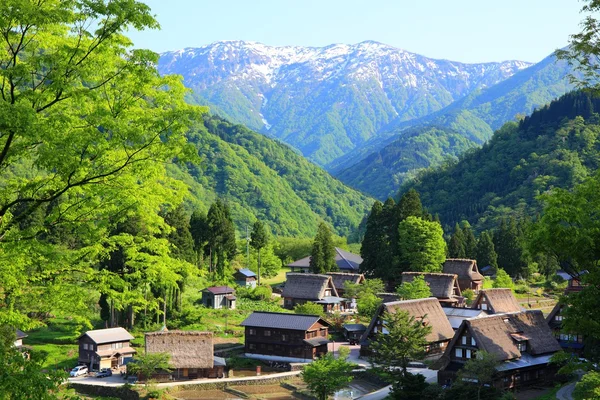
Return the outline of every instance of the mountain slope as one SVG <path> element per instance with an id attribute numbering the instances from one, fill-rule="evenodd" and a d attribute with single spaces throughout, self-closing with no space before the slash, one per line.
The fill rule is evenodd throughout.
<path id="1" fill-rule="evenodd" d="M 518 216 L 534 215 L 542 209 L 536 197 L 554 187 L 571 188 L 596 171 L 600 164 L 600 98 L 585 92 L 571 92 L 532 114 L 519 123 L 513 122 L 507 123 L 493 135 L 492 139 L 481 148 L 467 153 L 457 162 L 424 172 L 403 186 L 402 193 L 413 187 L 420 193 L 422 202 L 429 212 L 439 215 L 442 222 L 450 226 L 465 218 L 478 229 L 490 228 L 497 219 L 513 214 Z"/>
<path id="2" fill-rule="evenodd" d="M 518 61 L 510 61 L 499 63 L 469 64 L 432 59 L 372 41 L 351 45 L 333 45 L 321 48 L 297 47 L 271 47 L 255 42 L 218 42 L 204 47 L 161 54 L 159 72 L 182 74 L 186 85 L 208 104 L 214 106 L 235 121 L 273 137 L 278 138 L 297 148 L 312 161 L 324 165 L 356 148 L 377 135 L 395 120 L 400 122 L 422 117 L 445 107 L 476 89 L 491 86 L 509 77 L 531 64 Z"/>
<path id="3" fill-rule="evenodd" d="M 237 228 L 242 231 L 257 218 L 263 220 L 274 234 L 288 236 L 313 236 L 321 219 L 327 221 L 339 235 L 348 236 L 353 233 L 372 205 L 372 199 L 346 186 L 323 170 L 308 161 L 287 146 L 252 131 L 242 125 L 235 125 L 217 117 L 207 117 L 202 125 L 190 133 L 190 140 L 197 148 L 202 160 L 200 165 L 172 165 L 169 169 L 170 175 L 187 183 L 190 187 L 190 206 L 205 212 L 218 195 L 230 204 Z"/>

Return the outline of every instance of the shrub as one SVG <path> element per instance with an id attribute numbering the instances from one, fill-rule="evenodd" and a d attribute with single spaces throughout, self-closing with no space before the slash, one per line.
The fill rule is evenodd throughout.
<path id="1" fill-rule="evenodd" d="M 515 287 L 515 292 L 519 294 L 524 294 L 528 293 L 529 289 L 528 285 L 520 284 Z"/>
<path id="2" fill-rule="evenodd" d="M 475 294 L 473 290 L 471 289 L 464 289 L 466 290 L 462 291 L 462 295 L 469 301 L 473 301 L 475 297 Z"/>

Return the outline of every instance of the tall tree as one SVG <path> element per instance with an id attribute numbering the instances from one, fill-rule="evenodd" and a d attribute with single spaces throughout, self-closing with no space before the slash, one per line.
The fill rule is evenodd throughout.
<path id="1" fill-rule="evenodd" d="M 443 231 L 439 223 L 431 221 L 427 221 L 417 217 L 410 216 L 400 223 L 399 227 L 400 239 L 399 245 L 401 255 L 400 262 L 402 270 L 407 271 L 436 272 L 441 272 L 442 264 L 445 260 L 446 256 L 446 244 L 443 238 Z"/>
<path id="2" fill-rule="evenodd" d="M 179 205 L 166 213 L 164 218 L 166 223 L 170 226 L 171 230 L 167 237 L 173 248 L 171 251 L 172 256 L 191 263 L 195 263 L 196 256 L 194 250 L 194 240 L 190 232 L 190 222 L 188 217 L 186 214 L 182 204 Z"/>
<path id="3" fill-rule="evenodd" d="M 500 267 L 497 271 L 496 278 L 493 283 L 493 287 L 496 288 L 510 288 L 510 289 L 514 288 L 514 284 L 513 281 L 509 275 L 501 268 Z"/>
<path id="4" fill-rule="evenodd" d="M 351 363 L 347 362 L 346 359 L 341 357 L 336 359 L 331 353 L 327 353 L 319 359 L 305 366 L 301 376 L 311 392 L 315 394 L 318 400 L 326 400 L 337 391 L 349 384 L 353 378 L 351 373 L 354 367 Z"/>
<path id="5" fill-rule="evenodd" d="M 236 253 L 235 228 L 231 216 L 230 210 L 228 205 L 219 198 L 217 201 L 211 205 L 207 215 L 208 240 L 209 252 L 211 271 L 215 272 L 221 278 L 225 277 L 225 271 L 227 260 L 231 260 Z M 214 257 L 218 258 L 216 264 L 214 262 Z"/>
<path id="6" fill-rule="evenodd" d="M 475 256 L 478 263 L 481 267 L 492 266 L 494 274 L 498 270 L 497 255 L 492 238 L 492 234 L 488 231 L 483 231 L 478 238 Z"/>
<path id="7" fill-rule="evenodd" d="M 260 286 L 261 268 L 261 250 L 268 244 L 269 240 L 267 229 L 261 221 L 257 220 L 253 225 L 251 235 L 251 246 L 257 251 L 258 255 L 258 283 Z"/>
<path id="8" fill-rule="evenodd" d="M 403 301 L 404 300 L 420 299 L 429 297 L 431 296 L 431 292 L 430 288 L 426 282 L 423 275 L 419 275 L 414 277 L 413 281 L 409 282 L 404 282 L 397 288 L 397 292 Z"/>
<path id="9" fill-rule="evenodd" d="M 475 259 L 476 253 L 477 241 L 474 234 L 468 221 L 462 221 L 462 230 L 464 242 L 465 257 L 469 259 Z"/>
<path id="10" fill-rule="evenodd" d="M 506 271 L 510 275 L 514 277 L 520 274 L 525 266 L 523 258 L 523 240 L 522 233 L 519 229 L 517 222 L 512 216 L 508 219 L 502 219 L 499 228 L 495 231 L 494 238 L 494 246 L 498 256 L 498 266 Z"/>
<path id="11" fill-rule="evenodd" d="M 460 370 L 456 381 L 458 385 L 476 385 L 477 389 L 477 400 L 482 399 L 482 390 L 485 388 L 492 387 L 493 380 L 497 373 L 496 367 L 497 368 L 499 364 L 496 355 L 483 351 L 477 351 L 477 358 L 469 359 Z"/>
<path id="12" fill-rule="evenodd" d="M 361 245 L 361 249 L 360 253 L 363 260 L 360 266 L 360 270 L 368 276 L 380 276 L 380 271 L 387 262 L 386 257 L 389 247 L 388 239 L 385 231 L 385 227 L 383 219 L 383 204 L 376 200 L 367 218 L 366 231 Z"/>
<path id="13" fill-rule="evenodd" d="M 310 267 L 312 273 L 319 274 L 338 270 L 335 260 L 335 255 L 336 253 L 331 231 L 327 225 L 323 222 L 320 222 L 317 233 L 314 239 L 311 252 Z"/>
<path id="14" fill-rule="evenodd" d="M 460 227 L 458 223 L 456 223 L 453 234 L 452 234 L 448 244 L 448 253 L 450 258 L 466 258 L 466 250 L 464 232 Z"/>
<path id="15" fill-rule="evenodd" d="M 418 217 L 422 217 L 424 214 L 422 205 L 419 194 L 415 189 L 410 189 L 401 197 L 397 205 L 398 223 L 410 216 Z"/>
<path id="16" fill-rule="evenodd" d="M 197 265 L 200 266 L 203 261 L 209 238 L 207 215 L 200 212 L 196 210 L 192 214 L 190 221 L 190 232 L 194 241 L 194 249 L 196 253 L 197 261 Z"/>

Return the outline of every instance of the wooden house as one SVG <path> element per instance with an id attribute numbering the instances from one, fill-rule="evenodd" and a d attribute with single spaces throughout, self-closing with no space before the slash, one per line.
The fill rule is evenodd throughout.
<path id="1" fill-rule="evenodd" d="M 359 273 L 359 267 L 363 260 L 360 256 L 336 247 L 335 250 L 335 262 L 340 272 Z M 306 257 L 288 264 L 291 269 L 291 272 L 308 273 L 310 272 L 310 262 L 311 256 Z"/>
<path id="2" fill-rule="evenodd" d="M 296 305 L 311 302 L 322 305 L 325 312 L 331 312 L 341 310 L 342 306 L 343 298 L 339 297 L 331 276 L 318 274 L 288 273 L 286 276 L 286 280 L 282 295 L 284 302 L 284 308 L 293 309 Z"/>
<path id="3" fill-rule="evenodd" d="M 172 379 L 221 378 L 225 376 L 225 363 L 224 359 L 214 356 L 213 335 L 211 332 L 188 331 L 164 331 L 145 333 L 145 348 L 146 354 L 159 353 L 166 353 L 170 355 L 170 364 L 173 370 L 168 373 Z"/>
<path id="4" fill-rule="evenodd" d="M 206 308 L 219 309 L 223 308 L 230 309 L 235 309 L 236 303 L 235 289 L 231 288 L 227 286 L 218 286 L 216 287 L 209 287 L 202 290 L 202 303 Z"/>
<path id="5" fill-rule="evenodd" d="M 501 388 L 513 388 L 527 385 L 551 383 L 557 368 L 548 365 L 550 358 L 560 347 L 546 323 L 541 310 L 529 310 L 513 313 L 496 314 L 474 319 L 467 319 L 463 322 L 438 363 L 442 366 L 438 372 L 438 384 L 449 384 L 456 379 L 457 374 L 467 361 L 477 357 L 477 352 L 484 351 L 495 356 L 499 363 L 494 384 Z"/>
<path id="6" fill-rule="evenodd" d="M 431 326 L 431 331 L 427 337 L 428 344 L 425 350 L 429 358 L 434 358 L 442 353 L 454 335 L 454 331 L 439 302 L 435 297 L 422 299 L 399 301 L 388 303 L 383 303 L 379 308 L 361 339 L 361 355 L 368 355 L 370 352 L 369 346 L 371 341 L 375 338 L 377 334 L 386 334 L 387 331 L 384 326 L 383 316 L 385 312 L 391 313 L 395 313 L 400 310 L 406 312 L 417 320 L 421 320 L 424 325 Z"/>
<path id="7" fill-rule="evenodd" d="M 364 334 L 367 328 L 364 324 L 344 324 L 343 327 L 344 337 L 352 344 L 359 343 L 361 338 Z"/>
<path id="8" fill-rule="evenodd" d="M 513 312 L 518 312 L 523 310 L 516 299 L 511 289 L 505 288 L 495 288 L 493 289 L 484 289 L 480 291 L 471 306 L 471 308 L 486 311 L 490 314 Z"/>
<path id="9" fill-rule="evenodd" d="M 402 283 L 407 282 L 412 282 L 416 276 L 423 276 L 425 283 L 429 286 L 432 297 L 436 297 L 443 307 L 463 307 L 467 304 L 465 300 L 461 295 L 461 291 L 458 282 L 458 277 L 456 274 L 436 273 L 408 272 L 402 272 Z"/>
<path id="10" fill-rule="evenodd" d="M 562 270 L 560 270 L 555 274 L 560 277 L 564 280 L 568 282 L 567 287 L 565 290 L 565 294 L 581 291 L 583 287 L 582 282 L 582 276 L 588 273 L 585 271 L 580 271 L 579 273 L 572 275 Z"/>
<path id="11" fill-rule="evenodd" d="M 382 300 L 382 303 L 388 303 L 392 302 L 399 301 L 401 300 L 399 295 L 397 293 L 393 292 L 378 292 L 380 293 L 376 293 L 376 296 Z"/>
<path id="12" fill-rule="evenodd" d="M 478 292 L 482 287 L 484 278 L 479 271 L 475 260 L 467 259 L 447 259 L 443 265 L 443 273 L 454 274 L 458 275 L 458 281 L 461 291 L 468 289 Z"/>
<path id="13" fill-rule="evenodd" d="M 113 328 L 87 331 L 78 338 L 79 346 L 79 352 L 78 363 L 88 365 L 90 370 L 97 370 L 105 368 L 119 368 L 125 365 L 125 361 L 136 353 L 136 350 L 131 347 L 130 341 L 134 339 L 125 328 Z"/>
<path id="14" fill-rule="evenodd" d="M 568 305 L 558 302 L 546 318 L 546 321 L 554 336 L 563 350 L 580 355 L 583 353 L 584 345 L 584 340 L 583 335 L 576 333 L 566 331 L 563 327 L 563 316 L 562 312 L 568 307 Z"/>
<path id="15" fill-rule="evenodd" d="M 255 273 L 248 269 L 244 268 L 235 272 L 234 277 L 235 283 L 240 286 L 245 287 L 251 288 L 255 288 L 257 284 L 257 277 Z"/>
<path id="16" fill-rule="evenodd" d="M 309 315 L 267 312 L 259 312 L 255 311 L 240 324 L 245 327 L 245 353 L 246 357 L 272 361 L 293 362 L 310 362 L 328 352 L 328 337 L 330 324 L 318 316 Z"/>

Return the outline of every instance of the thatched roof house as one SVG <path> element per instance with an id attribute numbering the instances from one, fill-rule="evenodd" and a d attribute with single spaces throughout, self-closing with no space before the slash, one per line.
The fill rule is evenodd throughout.
<path id="1" fill-rule="evenodd" d="M 468 289 L 476 291 L 480 290 L 483 284 L 484 277 L 480 273 L 477 266 L 476 260 L 466 259 L 447 259 L 443 265 L 443 273 L 454 274 L 458 275 L 458 280 L 461 291 Z"/>
<path id="2" fill-rule="evenodd" d="M 412 282 L 416 276 L 423 276 L 424 280 L 430 288 L 432 296 L 437 298 L 443 306 L 449 306 L 458 305 L 458 303 L 464 303 L 464 300 L 461 295 L 461 291 L 458 282 L 458 277 L 456 274 L 434 273 L 410 272 L 402 272 L 402 283 L 407 282 Z"/>
<path id="3" fill-rule="evenodd" d="M 485 351 L 495 356 L 497 360 L 501 362 L 497 369 L 504 377 L 503 382 L 508 383 L 508 387 L 516 386 L 527 380 L 535 381 L 539 377 L 540 373 L 521 375 L 521 371 L 532 371 L 546 368 L 551 355 L 561 349 L 546 322 L 541 310 L 529 310 L 513 313 L 505 313 L 486 316 L 480 318 L 464 320 L 461 326 L 441 358 L 442 367 L 438 375 L 440 383 L 452 380 L 458 370 L 470 359 L 475 358 L 478 351 Z"/>
<path id="4" fill-rule="evenodd" d="M 327 275 L 304 273 L 287 273 L 286 280 L 282 295 L 284 299 L 284 306 L 291 309 L 298 304 L 302 304 L 308 301 L 323 304 L 325 312 L 337 310 L 343 299 L 339 297 L 331 276 Z"/>
<path id="5" fill-rule="evenodd" d="M 368 342 L 378 333 L 386 333 L 383 323 L 383 314 L 386 312 L 394 314 L 400 310 L 407 312 L 411 316 L 422 321 L 424 325 L 431 326 L 431 331 L 426 338 L 429 344 L 428 352 L 435 353 L 443 350 L 445 346 L 453 337 L 454 331 L 439 302 L 435 297 L 422 299 L 399 301 L 388 303 L 383 303 L 378 310 L 361 339 L 361 343 L 368 347 Z"/>
<path id="6" fill-rule="evenodd" d="M 376 296 L 381 299 L 383 303 L 388 303 L 398 301 L 400 300 L 400 296 L 396 293 L 388 292 L 378 292 L 380 293 L 376 293 Z"/>
<path id="7" fill-rule="evenodd" d="M 360 284 L 364 283 L 365 279 L 364 274 L 359 274 L 343 272 L 330 272 L 326 274 L 331 276 L 335 287 L 337 291 L 340 296 L 345 292 L 344 286 L 347 281 L 354 284 Z"/>
<path id="8" fill-rule="evenodd" d="M 160 331 L 145 333 L 145 349 L 147 354 L 154 353 L 167 353 L 171 355 L 170 363 L 174 369 L 193 368 L 212 368 L 214 364 L 213 343 L 213 335 L 211 332 L 189 331 Z"/>
<path id="9" fill-rule="evenodd" d="M 351 253 L 340 248 L 336 247 L 335 250 L 335 261 L 337 266 L 340 271 L 345 272 L 358 273 L 360 264 L 364 261 L 360 255 Z M 286 265 L 290 267 L 292 272 L 310 272 L 310 262 L 311 256 L 306 257 Z"/>
<path id="10" fill-rule="evenodd" d="M 484 310 L 491 314 L 499 313 L 516 312 L 522 311 L 522 309 L 511 290 L 507 288 L 496 288 L 492 289 L 485 289 L 481 290 L 470 308 Z"/>

